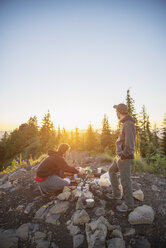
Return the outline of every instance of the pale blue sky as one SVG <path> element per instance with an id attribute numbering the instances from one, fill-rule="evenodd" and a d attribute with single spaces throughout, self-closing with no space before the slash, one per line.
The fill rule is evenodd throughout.
<path id="1" fill-rule="evenodd" d="M 126 92 L 131 86 L 131 94 L 135 101 L 136 109 L 139 113 L 144 103 L 152 123 L 160 124 L 166 111 L 166 102 L 165 98 L 166 84 L 166 1 L 159 0 L 119 1 L 90 0 L 65 1 L 61 0 L 57 1 L 30 1 L 0 0 L 0 126 L 0 130 L 7 130 L 12 129 L 27 121 L 30 116 L 36 115 L 40 121 L 49 108 L 55 127 L 59 124 L 67 128 L 74 128 L 77 124 L 78 128 L 86 128 L 90 121 L 96 127 L 100 127 L 104 112 L 108 115 L 111 126 L 115 126 L 118 122 L 112 105 L 125 102 Z"/>

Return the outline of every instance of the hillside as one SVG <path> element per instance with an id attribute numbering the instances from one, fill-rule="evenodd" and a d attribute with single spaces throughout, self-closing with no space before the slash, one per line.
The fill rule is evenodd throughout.
<path id="1" fill-rule="evenodd" d="M 83 248 L 92 247 L 105 247 L 112 248 L 110 247 L 146 248 L 150 247 L 155 248 L 159 248 L 166 247 L 166 178 L 163 176 L 158 176 L 146 173 L 139 173 L 132 175 L 133 191 L 141 189 L 138 193 L 136 197 L 144 197 L 143 201 L 135 200 L 135 210 L 131 213 L 117 213 L 116 208 L 117 202 L 106 199 L 106 193 L 111 192 L 111 187 L 101 187 L 93 178 L 89 179 L 90 189 L 87 193 L 82 193 L 73 186 L 65 188 L 63 194 L 44 197 L 41 195 L 37 184 L 34 180 L 35 174 L 38 164 L 32 167 L 28 165 L 9 174 L 1 174 L 0 183 L 0 198 L 1 202 L 0 209 L 0 243 L 2 248 L 13 247 L 42 248 L 46 247 L 57 248 L 64 248 L 79 247 Z M 103 172 L 107 170 L 110 165 L 103 157 L 91 158 L 84 152 L 78 154 L 74 153 L 75 166 L 90 166 L 94 169 L 99 167 L 103 167 Z M 95 205 L 89 208 L 85 203 L 85 198 L 94 198 Z M 137 217 L 135 213 L 143 205 Z"/>

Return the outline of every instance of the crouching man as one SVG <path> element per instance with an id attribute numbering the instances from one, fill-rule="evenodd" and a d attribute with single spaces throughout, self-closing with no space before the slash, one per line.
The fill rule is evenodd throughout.
<path id="1" fill-rule="evenodd" d="M 70 148 L 68 144 L 61 144 L 58 148 L 58 150 L 56 151 L 49 150 L 48 153 L 48 157 L 45 158 L 40 164 L 37 170 L 36 179 L 34 179 L 38 182 L 42 192 L 47 194 L 56 192 L 61 191 L 63 190 L 64 186 L 68 186 L 70 184 L 65 180 L 63 179 L 64 175 L 64 172 L 68 172 L 70 173 L 77 174 L 80 172 L 76 169 L 68 165 L 64 158 L 68 152 Z"/>
<path id="2" fill-rule="evenodd" d="M 135 125 L 135 120 L 132 116 L 128 114 L 128 109 L 126 105 L 124 104 L 118 104 L 120 105 L 116 105 L 112 106 L 116 109 L 117 116 L 120 121 L 121 121 L 122 125 L 120 134 L 116 144 L 117 155 L 109 169 L 109 174 L 112 186 L 112 194 L 107 195 L 108 198 L 113 199 L 121 199 L 121 193 L 119 187 L 119 183 L 117 175 L 117 172 L 120 171 L 120 176 L 121 182 L 123 189 L 124 198 L 125 202 L 120 205 L 116 207 L 118 211 L 123 212 L 131 211 L 134 207 L 134 202 L 132 193 L 131 174 L 131 165 L 133 164 L 135 148 L 135 138 L 136 134 Z"/>

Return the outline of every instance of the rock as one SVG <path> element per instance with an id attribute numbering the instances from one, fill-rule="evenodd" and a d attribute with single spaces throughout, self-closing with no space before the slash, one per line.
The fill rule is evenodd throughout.
<path id="1" fill-rule="evenodd" d="M 76 189 L 72 191 L 72 196 L 73 194 L 74 199 L 79 198 L 80 198 L 83 193 L 83 192 L 77 189 Z"/>
<path id="2" fill-rule="evenodd" d="M 84 210 L 77 210 L 74 214 L 73 219 L 73 223 L 76 225 L 81 225 L 86 223 L 90 221 L 90 219 L 88 213 Z"/>
<path id="3" fill-rule="evenodd" d="M 135 234 L 135 229 L 133 228 L 126 228 L 124 233 L 124 237 L 127 237 Z"/>
<path id="4" fill-rule="evenodd" d="M 28 223 L 24 223 L 26 224 L 22 224 L 16 231 L 16 234 L 21 240 L 26 241 L 28 238 L 29 232 L 29 228 L 30 224 Z"/>
<path id="5" fill-rule="evenodd" d="M 89 208 L 93 208 L 95 203 L 94 199 L 86 199 L 86 207 Z"/>
<path id="6" fill-rule="evenodd" d="M 140 188 L 138 191 L 137 189 L 134 193 L 133 191 L 133 197 L 138 200 L 141 201 L 145 200 L 144 199 L 144 194 L 142 190 Z"/>
<path id="7" fill-rule="evenodd" d="M 31 210 L 34 205 L 34 203 L 29 203 L 25 209 L 24 212 L 25 214 L 29 214 Z"/>
<path id="8" fill-rule="evenodd" d="M 114 238 L 112 239 L 107 241 L 107 244 L 108 248 L 125 248 L 125 243 L 123 239 L 119 238 Z"/>
<path id="9" fill-rule="evenodd" d="M 74 224 L 69 224 L 71 225 L 67 226 L 67 228 L 70 232 L 70 235 L 74 236 L 75 235 L 79 233 L 80 233 L 80 228 L 77 226 L 72 225 Z"/>
<path id="10" fill-rule="evenodd" d="M 105 218 L 103 217 L 104 218 L 103 220 L 99 218 L 97 221 L 94 221 L 88 224 L 86 224 L 86 229 L 85 227 L 86 232 L 86 236 L 88 244 L 88 248 L 98 247 L 103 248 L 105 248 L 105 241 L 107 234 L 107 226 L 103 223 Z"/>
<path id="11" fill-rule="evenodd" d="M 112 231 L 112 236 L 115 237 L 123 239 L 123 236 L 121 231 L 117 229 L 116 229 Z"/>
<path id="12" fill-rule="evenodd" d="M 46 234 L 42 232 L 37 231 L 36 233 L 35 231 L 35 234 L 34 239 L 37 240 L 46 238 Z"/>
<path id="13" fill-rule="evenodd" d="M 48 207 L 48 205 L 44 205 L 39 209 L 38 210 L 35 215 L 34 218 L 37 219 L 42 219 L 44 214 L 44 217 Z"/>
<path id="14" fill-rule="evenodd" d="M 85 199 L 90 199 L 94 198 L 93 194 L 89 191 L 87 192 L 85 192 L 84 195 Z"/>
<path id="15" fill-rule="evenodd" d="M 6 174 L 1 178 L 0 179 L 0 185 L 4 184 L 6 180 L 7 182 L 8 178 L 8 174 Z"/>
<path id="16" fill-rule="evenodd" d="M 53 242 L 52 242 L 50 248 L 60 248 Z"/>
<path id="17" fill-rule="evenodd" d="M 6 183 L 1 185 L 0 187 L 0 191 L 2 188 L 2 190 L 11 188 L 12 187 L 13 187 L 11 183 L 10 182 L 6 182 Z"/>
<path id="18" fill-rule="evenodd" d="M 80 210 L 85 208 L 85 207 L 83 203 L 83 199 L 80 197 L 79 197 L 76 204 L 76 210 Z"/>
<path id="19" fill-rule="evenodd" d="M 22 212 L 24 208 L 24 205 L 18 205 L 16 209 L 15 210 L 15 211 Z"/>
<path id="20" fill-rule="evenodd" d="M 82 244 L 84 241 L 84 235 L 80 234 L 76 235 L 73 237 L 73 248 L 78 248 L 81 244 L 82 246 Z"/>
<path id="21" fill-rule="evenodd" d="M 55 214 L 65 213 L 69 207 L 69 202 L 65 201 L 64 202 L 60 202 L 58 203 L 50 209 L 47 215 L 47 216 Z"/>
<path id="22" fill-rule="evenodd" d="M 18 246 L 18 238 L 15 233 L 13 229 L 12 231 L 8 233 L 6 232 L 4 232 L 0 233 L 0 247 L 3 248 L 17 248 Z"/>
<path id="23" fill-rule="evenodd" d="M 71 192 L 71 189 L 67 186 L 65 186 L 63 190 L 63 194 L 65 192 Z"/>
<path id="24" fill-rule="evenodd" d="M 132 211 L 129 215 L 128 220 L 130 224 L 152 224 L 152 223 L 154 219 L 154 212 L 152 208 L 152 207 L 145 205 L 138 207 Z"/>
<path id="25" fill-rule="evenodd" d="M 156 185 L 152 185 L 151 187 L 152 191 L 156 192 L 159 191 L 160 191 Z"/>
<path id="26" fill-rule="evenodd" d="M 36 248 L 49 248 L 49 241 L 45 240 L 40 240 L 37 244 Z"/>
<path id="27" fill-rule="evenodd" d="M 95 215 L 98 216 L 104 216 L 105 214 L 105 209 L 103 208 L 97 208 L 95 212 Z"/>
<path id="28" fill-rule="evenodd" d="M 158 209 L 158 213 L 162 215 L 162 216 L 166 216 L 166 204 L 162 205 L 160 205 Z"/>
<path id="29" fill-rule="evenodd" d="M 151 245 L 148 240 L 144 238 L 141 238 L 137 240 L 136 241 L 135 247 L 138 248 L 151 248 Z"/>
<path id="30" fill-rule="evenodd" d="M 59 221 L 58 220 L 60 216 L 60 214 L 57 214 L 53 215 L 47 216 L 45 222 L 48 223 L 55 225 L 59 224 Z"/>
<path id="31" fill-rule="evenodd" d="M 65 191 L 65 192 L 58 195 L 57 198 L 62 201 L 68 200 L 71 195 L 71 192 L 69 191 Z"/>

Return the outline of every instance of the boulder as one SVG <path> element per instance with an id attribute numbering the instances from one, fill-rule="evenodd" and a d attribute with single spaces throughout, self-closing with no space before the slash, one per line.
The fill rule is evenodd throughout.
<path id="1" fill-rule="evenodd" d="M 145 200 L 144 199 L 144 194 L 142 190 L 140 188 L 138 191 L 137 189 L 134 193 L 133 191 L 133 197 L 138 200 L 141 201 Z"/>
<path id="2" fill-rule="evenodd" d="M 90 221 L 90 219 L 88 213 L 84 210 L 77 210 L 74 214 L 73 219 L 73 223 L 76 225 L 81 225 L 86 223 Z"/>
<path id="3" fill-rule="evenodd" d="M 55 203 L 57 204 L 51 208 L 48 213 L 47 216 L 58 214 L 65 213 L 69 207 L 69 202 L 68 201 L 64 201 L 64 202 Z"/>
<path id="4" fill-rule="evenodd" d="M 125 248 L 125 243 L 123 239 L 119 238 L 114 238 L 112 239 L 107 241 L 107 247 L 110 248 Z"/>
<path id="5" fill-rule="evenodd" d="M 84 241 L 84 235 L 80 234 L 76 235 L 73 237 L 73 248 L 77 248 L 81 246 Z"/>
<path id="6" fill-rule="evenodd" d="M 129 223 L 134 225 L 137 224 L 152 224 L 152 223 L 154 219 L 154 215 L 155 215 L 153 210 L 152 207 L 145 205 L 138 207 L 133 211 L 129 214 L 128 219 Z"/>
<path id="7" fill-rule="evenodd" d="M 75 225 L 71 224 L 67 226 L 67 228 L 70 232 L 70 235 L 74 236 L 75 235 L 79 233 L 80 233 L 80 228 L 77 226 L 73 226 Z"/>

